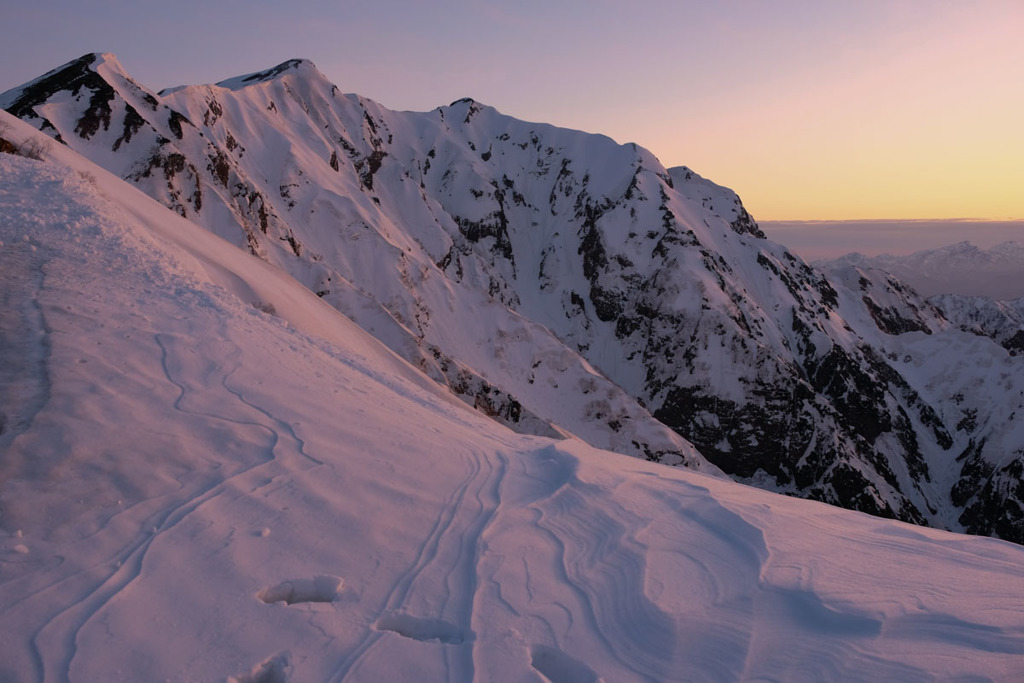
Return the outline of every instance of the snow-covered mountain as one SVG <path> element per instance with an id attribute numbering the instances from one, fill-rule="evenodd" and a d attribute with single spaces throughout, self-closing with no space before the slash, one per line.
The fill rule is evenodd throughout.
<path id="1" fill-rule="evenodd" d="M 962 332 L 905 285 L 883 273 L 850 267 L 830 279 L 764 237 L 735 194 L 684 168 L 666 169 L 648 151 L 595 135 L 519 121 L 468 99 L 426 113 L 394 112 L 354 95 L 344 95 L 307 61 L 297 60 L 215 85 L 182 87 L 155 93 L 134 82 L 111 55 L 88 55 L 0 96 L 0 106 L 128 181 L 191 221 L 281 268 L 416 367 L 488 415 L 534 435 L 572 434 L 599 448 L 728 475 L 762 487 L 908 521 L 1024 541 L 1023 490 L 1008 483 L 1024 465 L 1024 434 L 1015 428 L 1015 406 L 1024 406 L 1024 365 L 991 339 Z"/>
<path id="2" fill-rule="evenodd" d="M 993 539 L 959 536 L 771 494 L 707 475 L 595 450 L 578 439 L 518 435 L 460 401 L 282 271 L 201 229 L 70 150 L 55 143 L 40 162 L 0 152 L 0 414 L 0 680 L 13 681 L 431 681 L 1015 680 L 1024 654 L 1024 548 Z M 15 150 L 37 149 L 32 128 L 0 112 L 2 135 Z"/>
<path id="3" fill-rule="evenodd" d="M 888 271 L 927 297 L 944 294 L 988 297 L 997 300 L 1010 300 L 1024 297 L 1024 243 L 1013 241 L 1004 242 L 987 249 L 982 249 L 967 241 L 935 249 L 922 250 L 908 255 L 882 255 L 870 257 L 857 253 L 848 254 L 837 259 L 814 262 L 816 266 L 826 270 L 835 266 L 852 265 Z"/>
<path id="4" fill-rule="evenodd" d="M 1014 354 L 1024 353 L 1024 298 L 1007 301 L 997 301 L 987 297 L 946 294 L 932 297 L 929 301 L 941 310 L 947 319 L 966 331 L 991 337 Z"/>

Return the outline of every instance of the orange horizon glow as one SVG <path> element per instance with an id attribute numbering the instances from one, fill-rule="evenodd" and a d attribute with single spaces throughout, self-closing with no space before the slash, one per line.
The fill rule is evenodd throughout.
<path id="1" fill-rule="evenodd" d="M 590 129 L 615 126 L 613 138 L 638 140 L 668 166 L 686 165 L 708 179 L 734 189 L 757 220 L 850 220 L 939 219 L 1012 220 L 1024 218 L 1024 77 L 1024 3 L 980 2 L 939 4 L 903 3 L 890 3 L 890 14 L 875 10 L 862 34 L 834 29 L 834 43 L 816 45 L 799 52 L 784 69 L 767 69 L 762 77 L 712 92 L 681 93 L 674 105 L 641 106 L 627 124 L 610 120 L 590 124 Z M 772 39 L 752 33 L 735 36 L 770 51 Z M 745 62 L 732 79 L 747 77 L 757 68 Z"/>
<path id="2" fill-rule="evenodd" d="M 1024 218 L 1024 0 L 729 0 L 721 2 L 642 0 L 626 3 L 573 0 L 508 3 L 454 0 L 425 3 L 391 0 L 368 3 L 266 3 L 240 14 L 232 6 L 181 0 L 172 6 L 83 6 L 68 0 L 5 7 L 7 23 L 20 28 L 4 39 L 10 58 L 0 61 L 0 90 L 18 85 L 88 51 L 113 51 L 135 79 L 151 88 L 207 83 L 265 68 L 294 57 L 310 58 L 342 92 L 359 94 L 394 110 L 427 111 L 467 96 L 517 118 L 599 133 L 647 147 L 666 167 L 685 165 L 712 181 L 734 189 L 757 220 Z M 191 35 L 189 50 L 181 50 L 180 35 Z"/>
<path id="3" fill-rule="evenodd" d="M 980 2 L 948 16 L 936 24 L 891 39 L 869 52 L 855 53 L 842 69 L 818 70 L 811 86 L 785 83 L 777 93 L 768 92 L 758 106 L 766 122 L 767 134 L 748 137 L 751 165 L 709 170 L 742 193 L 746 207 L 760 219 L 891 219 L 952 218 L 1011 219 L 1024 217 L 1024 57 L 1019 37 L 1024 25 L 1024 3 L 1018 4 L 1017 22 L 993 23 Z"/>

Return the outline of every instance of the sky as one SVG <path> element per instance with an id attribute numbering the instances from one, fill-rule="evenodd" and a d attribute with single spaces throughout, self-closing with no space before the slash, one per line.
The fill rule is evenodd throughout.
<path id="1" fill-rule="evenodd" d="M 14 87 L 87 52 L 112 52 L 134 78 L 155 91 L 175 85 L 208 83 L 260 70 L 294 57 L 310 58 L 341 91 L 358 93 L 392 109 L 425 111 L 468 96 L 518 118 L 600 133 L 649 148 L 666 167 L 686 165 L 707 178 L 736 190 L 758 220 L 1024 219 L 1024 0 L 727 0 L 631 0 L 454 0 L 294 1 L 240 0 L 157 2 L 146 0 L 0 0 L 6 31 L 0 50 L 0 91 Z"/>

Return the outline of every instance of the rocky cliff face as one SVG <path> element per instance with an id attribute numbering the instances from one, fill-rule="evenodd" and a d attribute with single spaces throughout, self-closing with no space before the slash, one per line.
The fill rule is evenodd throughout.
<path id="1" fill-rule="evenodd" d="M 765 238 L 736 195 L 685 168 L 665 169 L 649 151 L 600 136 L 515 120 L 468 98 L 426 113 L 393 112 L 354 95 L 343 95 L 308 62 L 299 60 L 221 83 L 152 93 L 134 83 L 109 55 L 90 55 L 0 97 L 0 105 L 122 176 L 174 210 L 282 268 L 416 365 L 481 409 L 517 429 L 546 434 L 571 433 L 598 446 L 653 460 L 723 472 L 755 485 L 889 517 L 1023 540 L 1024 521 L 1012 508 L 1024 436 L 1013 429 L 1015 411 L 989 410 L 984 382 L 995 372 L 1005 405 L 1024 405 L 1021 361 L 990 339 L 961 332 L 934 307 L 891 276 L 849 265 L 827 277 Z M 963 360 L 973 356 L 989 360 L 984 372 Z"/>
<path id="2" fill-rule="evenodd" d="M 929 301 L 940 309 L 945 317 L 961 329 L 971 333 L 990 337 L 1004 347 L 1013 355 L 1024 353 L 1024 298 L 1008 301 L 996 301 L 987 297 L 946 294 L 933 297 Z"/>

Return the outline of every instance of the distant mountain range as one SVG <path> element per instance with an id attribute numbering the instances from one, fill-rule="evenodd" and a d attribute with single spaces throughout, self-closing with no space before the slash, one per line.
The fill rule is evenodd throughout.
<path id="1" fill-rule="evenodd" d="M 426 113 L 394 112 L 361 97 L 343 94 L 308 61 L 298 60 L 220 83 L 154 92 L 133 80 L 111 55 L 89 54 L 0 96 L 0 107 L 117 175 L 189 220 L 282 269 L 425 374 L 486 415 L 520 432 L 549 436 L 572 434 L 598 448 L 724 475 L 759 487 L 910 522 L 1024 542 L 1024 434 L 1017 427 L 1024 404 L 1024 359 L 1002 343 L 1014 330 L 1000 326 L 996 338 L 967 332 L 898 278 L 854 260 L 815 269 L 765 237 L 736 195 L 684 167 L 665 169 L 649 151 L 599 136 L 513 119 L 468 98 Z M 253 291 L 252 304 L 273 310 Z"/>
<path id="2" fill-rule="evenodd" d="M 1007 301 L 1024 297 L 1024 242 L 1008 241 L 986 249 L 980 249 L 968 241 L 939 248 L 924 250 L 903 256 L 885 255 L 870 257 L 857 253 L 851 253 L 836 259 L 815 261 L 813 265 L 825 269 L 846 265 L 876 268 L 886 271 L 912 286 L 921 294 L 928 297 L 940 294 L 957 294 L 988 297 L 997 300 Z"/>

